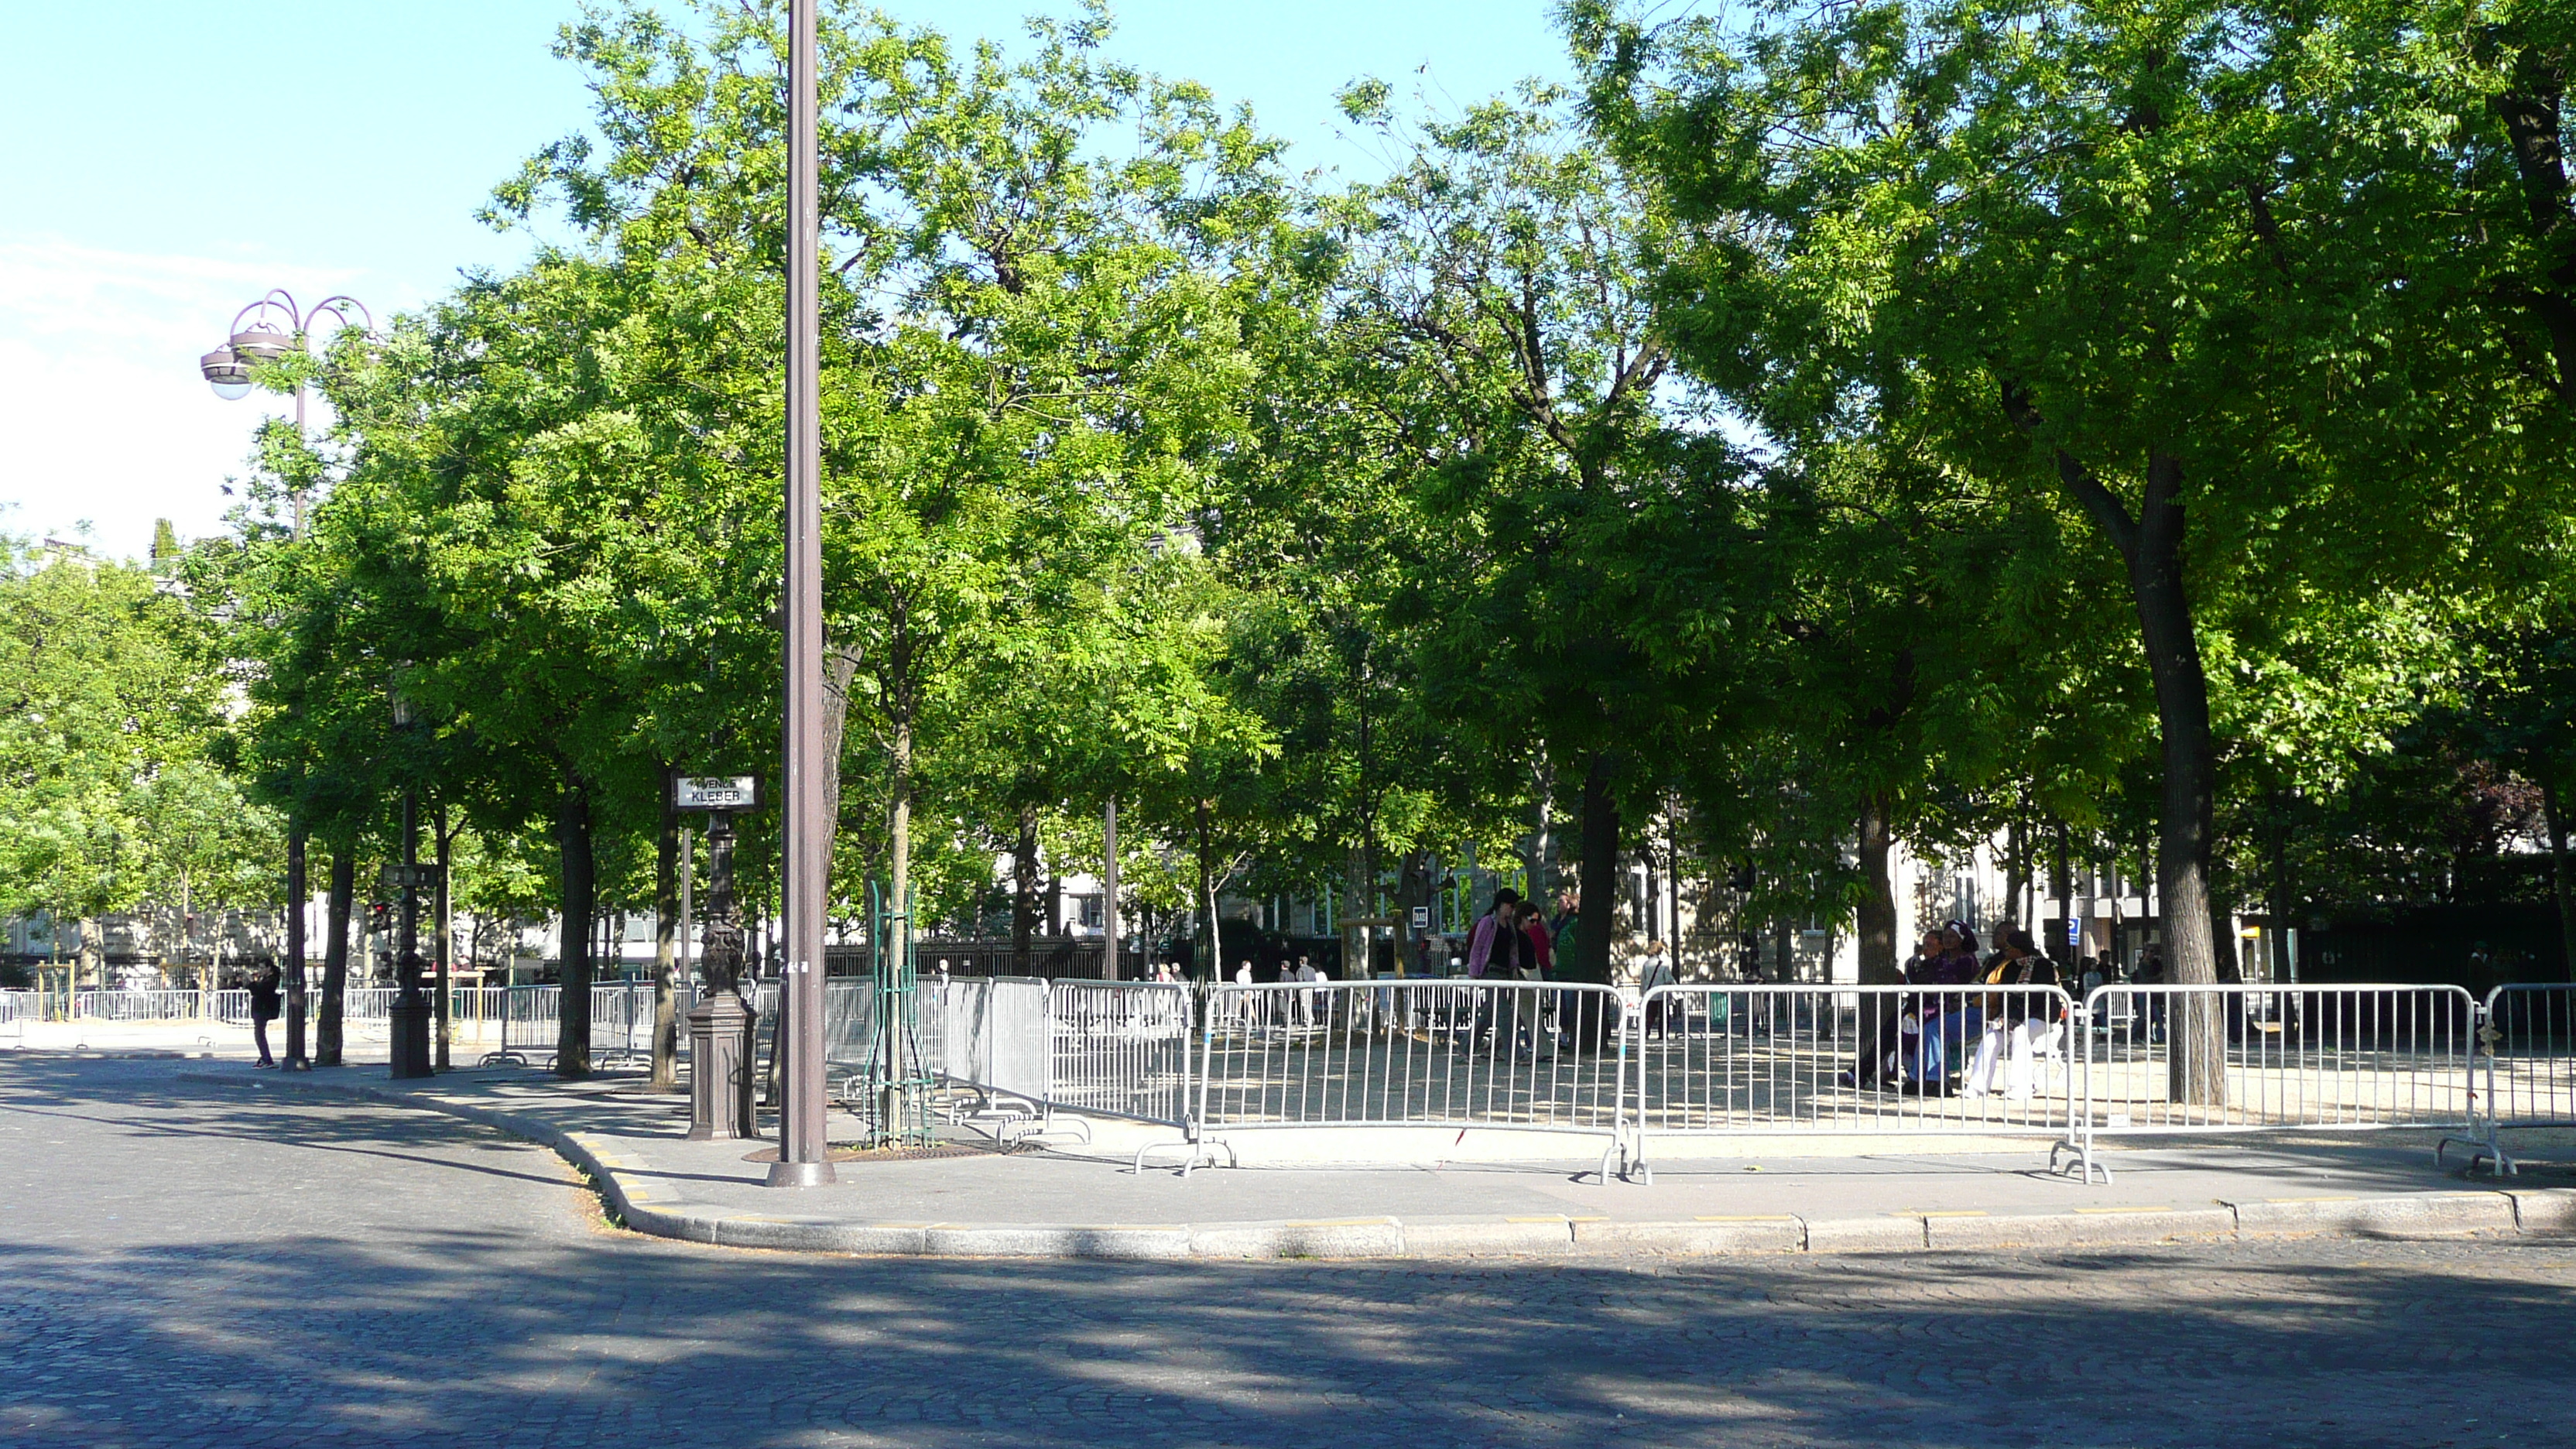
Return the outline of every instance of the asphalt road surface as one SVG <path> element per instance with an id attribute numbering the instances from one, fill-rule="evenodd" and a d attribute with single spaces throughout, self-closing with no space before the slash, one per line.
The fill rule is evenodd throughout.
<path id="1" fill-rule="evenodd" d="M 1192 1265 L 838 1259 L 702 1248 L 624 1234 L 601 1223 L 592 1197 L 552 1154 L 442 1116 L 354 1102 L 283 1106 L 235 1088 L 177 1081 L 180 1062 L 68 1059 L 0 1053 L 0 1446 L 165 1446 L 1044 1446 L 2031 1445 L 2569 1446 L 2576 1435 L 2576 1245 L 2506 1238 L 2412 1242 L 2304 1240 L 2128 1251 L 1716 1260 Z"/>

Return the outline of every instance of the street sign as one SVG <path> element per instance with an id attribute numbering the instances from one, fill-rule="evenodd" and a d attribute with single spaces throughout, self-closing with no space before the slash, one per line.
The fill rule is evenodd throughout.
<path id="1" fill-rule="evenodd" d="M 1412 928 L 1416 931 L 1428 931 L 1431 925 L 1431 909 L 1426 906 L 1415 906 L 1411 908 Z"/>
<path id="2" fill-rule="evenodd" d="M 435 884 L 435 868 L 428 866 L 404 866 L 396 864 L 382 866 L 380 873 L 380 887 L 389 891 L 412 887 L 427 887 Z"/>
<path id="3" fill-rule="evenodd" d="M 748 810 L 757 808 L 758 776 L 745 775 L 726 777 L 702 776 L 676 776 L 673 785 L 675 809 L 685 811 L 725 811 Z"/>

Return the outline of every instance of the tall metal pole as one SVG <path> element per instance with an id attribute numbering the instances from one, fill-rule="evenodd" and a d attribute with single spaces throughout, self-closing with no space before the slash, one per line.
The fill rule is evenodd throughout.
<path id="1" fill-rule="evenodd" d="M 451 957 L 452 939 L 448 810 L 443 800 L 436 806 L 433 826 L 436 862 L 433 902 L 433 942 L 436 976 L 433 1000 L 435 1005 L 434 1069 L 442 1073 L 451 1069 L 452 1003 Z"/>
<path id="2" fill-rule="evenodd" d="M 1104 860 L 1103 885 L 1104 964 L 1102 974 L 1104 980 L 1117 981 L 1121 977 L 1120 950 L 1122 924 L 1119 907 L 1120 876 L 1117 836 L 1117 807 L 1114 797 L 1106 802 L 1104 812 Z"/>
<path id="3" fill-rule="evenodd" d="M 305 1051 L 306 1005 L 306 913 L 309 903 L 306 875 L 306 835 L 300 825 L 290 827 L 287 842 L 287 873 L 286 968 L 284 973 L 286 1024 L 285 1051 L 282 1068 L 300 1072 L 311 1067 Z"/>
<path id="4" fill-rule="evenodd" d="M 418 948 L 418 818 L 416 793 L 406 789 L 402 801 L 402 877 L 396 948 L 397 998 L 390 1011 L 390 1075 L 397 1079 L 432 1076 L 431 1035 L 431 1005 L 422 990 L 422 961 Z"/>
<path id="5" fill-rule="evenodd" d="M 305 1053 L 306 967 L 305 917 L 309 901 L 306 874 L 306 833 L 300 824 L 291 825 L 288 840 L 288 891 L 292 904 L 289 921 L 288 955 L 290 959 L 285 1006 L 288 1016 L 284 1070 L 309 1070 L 311 1064 Z M 292 512 L 292 540 L 301 542 L 304 532 L 304 500 L 300 473 L 290 493 Z M 296 391 L 296 427 L 299 444 L 306 443 L 305 388 L 299 381 Z"/>
<path id="6" fill-rule="evenodd" d="M 779 1156 L 767 1177 L 770 1186 L 813 1186 L 834 1181 L 825 1134 L 822 973 L 828 867 L 823 777 L 819 402 L 819 230 L 816 0 L 792 0 L 786 301 L 787 373 L 785 538 L 784 963 L 781 980 L 784 1061 Z"/>

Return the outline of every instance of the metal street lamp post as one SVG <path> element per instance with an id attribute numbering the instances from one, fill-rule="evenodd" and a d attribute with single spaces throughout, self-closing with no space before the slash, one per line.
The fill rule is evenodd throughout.
<path id="1" fill-rule="evenodd" d="M 828 867 L 824 772 L 828 767 L 823 739 L 819 415 L 819 225 L 816 0 L 792 0 L 790 24 L 790 100 L 786 309 L 787 355 L 785 520 L 784 781 L 783 883 L 785 930 L 778 1046 L 783 1058 L 779 1152 L 766 1180 L 773 1187 L 816 1186 L 834 1181 L 825 1131 L 822 973 Z"/>
<path id="2" fill-rule="evenodd" d="M 407 786 L 403 794 L 401 820 L 403 861 L 399 869 L 400 900 L 396 949 L 397 998 L 389 1009 L 390 1045 L 390 1076 L 394 1079 L 424 1078 L 433 1075 L 431 1056 L 432 1004 L 423 989 L 423 960 L 418 950 L 419 885 L 423 874 L 418 859 L 418 812 L 416 791 Z M 409 700 L 397 688 L 393 697 L 393 717 L 397 729 L 408 733 L 415 723 Z"/>
<path id="3" fill-rule="evenodd" d="M 284 289 L 274 289 L 236 314 L 225 344 L 201 356 L 201 373 L 221 399 L 238 400 L 250 394 L 260 369 L 291 354 L 309 351 L 310 333 L 326 315 L 345 328 L 355 312 L 363 332 L 374 332 L 372 316 L 362 304 L 344 295 L 333 295 L 304 310 Z M 305 498 L 301 486 L 290 482 L 289 493 L 293 536 L 303 534 Z M 306 386 L 299 378 L 294 391 L 296 425 L 299 441 L 306 439 Z"/>
<path id="4" fill-rule="evenodd" d="M 235 314 L 226 343 L 201 357 L 201 372 L 219 398 L 236 401 L 250 394 L 258 368 L 308 346 L 309 331 L 326 315 L 345 328 L 353 310 L 362 321 L 362 332 L 373 332 L 372 316 L 362 304 L 344 295 L 330 296 L 305 311 L 285 290 L 275 289 Z M 287 846 L 287 967 L 284 972 L 286 1032 L 283 1069 L 308 1070 L 311 1064 L 305 1049 L 307 1011 L 305 914 L 307 905 L 306 836 L 301 824 L 290 824 Z M 305 499 L 301 485 L 289 482 L 293 537 L 302 537 Z M 299 378 L 294 394 L 298 441 L 306 438 L 306 388 Z M 291 330 L 281 332 L 270 318 L 282 312 Z"/>

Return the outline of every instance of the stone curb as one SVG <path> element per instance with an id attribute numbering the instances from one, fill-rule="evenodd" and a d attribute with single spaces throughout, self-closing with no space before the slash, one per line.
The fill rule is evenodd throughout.
<path id="1" fill-rule="evenodd" d="M 2199 1207 L 2099 1208 L 2036 1214 L 1928 1211 L 1841 1218 L 1775 1215 L 1632 1223 L 1588 1217 L 1468 1218 L 1407 1222 L 1390 1217 L 1345 1220 L 1153 1224 L 856 1223 L 817 1215 L 765 1214 L 664 1198 L 651 1187 L 630 1186 L 625 1174 L 642 1170 L 606 1139 L 557 1127 L 541 1118 L 429 1094 L 349 1082 L 267 1077 L 246 1079 L 259 1088 L 352 1098 L 437 1111 L 548 1146 L 591 1177 L 626 1226 L 641 1233 L 718 1246 L 881 1256 L 1083 1258 L 1125 1260 L 1566 1256 L 1570 1255 L 1689 1256 L 1765 1253 L 1951 1252 L 2299 1236 L 2414 1237 L 2490 1232 L 2576 1236 L 2576 1189 L 2507 1188 L 2382 1196 L 2246 1199 Z M 238 1086 L 244 1077 L 183 1072 L 182 1080 Z"/>

